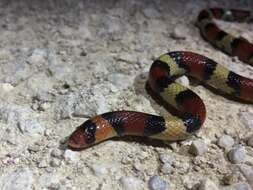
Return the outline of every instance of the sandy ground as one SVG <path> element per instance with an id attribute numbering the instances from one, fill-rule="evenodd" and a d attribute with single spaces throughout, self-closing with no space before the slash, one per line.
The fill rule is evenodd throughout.
<path id="1" fill-rule="evenodd" d="M 0 129 L 0 190 L 25 190 L 36 189 L 63 190 L 156 189 L 244 189 L 250 189 L 253 185 L 253 138 L 253 109 L 252 105 L 232 100 L 218 94 L 194 81 L 188 86 L 203 99 L 207 109 L 207 120 L 198 135 L 186 141 L 167 145 L 162 142 L 154 142 L 146 139 L 134 138 L 112 139 L 77 153 L 66 148 L 64 141 L 78 125 L 85 121 L 88 117 L 114 110 L 134 110 L 157 114 L 168 114 L 164 109 L 156 104 L 144 89 L 147 73 L 152 62 L 156 57 L 169 51 L 180 50 L 194 51 L 207 56 L 238 73 L 253 78 L 253 68 L 218 51 L 202 39 L 195 25 L 197 14 L 201 9 L 215 6 L 253 9 L 253 1 L 198 1 L 170 1 L 154 0 L 138 1 L 130 0 L 84 1 L 70 0 L 18 1 L 0 0 L 0 7 Z M 231 33 L 242 36 L 253 42 L 253 24 L 236 24 L 219 22 L 220 26 Z M 204 149 L 202 154 L 195 156 L 189 153 L 189 148 L 193 142 L 201 142 L 199 149 Z M 217 146 L 225 134 L 225 145 Z M 228 152 L 234 154 L 234 160 L 228 159 Z M 189 78 L 183 78 L 182 83 L 187 84 Z"/>

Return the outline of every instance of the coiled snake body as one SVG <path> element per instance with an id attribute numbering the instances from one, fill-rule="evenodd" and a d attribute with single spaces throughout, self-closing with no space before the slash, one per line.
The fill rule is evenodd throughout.
<path id="1" fill-rule="evenodd" d="M 227 69 L 213 60 L 201 55 L 195 53 L 183 51 L 177 51 L 161 55 L 158 59 L 154 61 L 150 69 L 149 78 L 147 84 L 152 91 L 170 105 L 180 112 L 179 116 L 171 116 L 163 117 L 140 112 L 128 111 L 118 111 L 105 113 L 94 117 L 81 124 L 73 133 L 68 140 L 68 147 L 78 149 L 87 147 L 115 136 L 132 135 L 142 136 L 169 141 L 182 140 L 197 132 L 205 121 L 206 111 L 204 103 L 197 94 L 183 86 L 175 82 L 175 79 L 183 75 L 187 75 L 192 76 L 220 91 L 248 101 L 253 102 L 253 80 L 239 75 Z M 230 55 L 236 56 L 243 61 L 253 65 L 253 45 L 243 38 L 237 38 L 223 31 L 214 23 L 213 19 L 221 19 L 229 21 L 253 21 L 253 17 L 249 11 L 235 10 L 226 10 L 218 8 L 211 8 L 213 9 L 202 10 L 199 15 L 197 24 L 203 37 L 213 45 Z"/>

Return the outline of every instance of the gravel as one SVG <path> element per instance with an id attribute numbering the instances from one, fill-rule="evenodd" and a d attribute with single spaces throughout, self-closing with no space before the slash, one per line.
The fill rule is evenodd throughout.
<path id="1" fill-rule="evenodd" d="M 234 144 L 234 140 L 231 136 L 227 135 L 225 135 L 221 136 L 218 140 L 218 145 L 222 148 L 228 149 L 232 147 Z"/>
<path id="2" fill-rule="evenodd" d="M 64 155 L 63 155 L 65 160 L 66 160 L 67 163 L 73 163 L 78 161 L 78 153 L 74 151 L 72 151 L 68 149 L 66 151 L 65 149 Z"/>
<path id="3" fill-rule="evenodd" d="M 158 105 L 145 90 L 149 68 L 155 58 L 169 51 L 183 50 L 195 52 L 208 56 L 224 66 L 229 66 L 242 76 L 252 76 L 252 67 L 215 49 L 202 38 L 194 24 L 198 13 L 201 9 L 209 7 L 233 7 L 253 9 L 252 0 L 238 1 L 202 1 L 198 0 L 182 1 L 127 1 L 121 0 L 93 1 L 47 0 L 34 2 L 30 0 L 16 1 L 2 0 L 0 4 L 1 19 L 0 24 L 0 56 L 0 190 L 34 189 L 51 190 L 70 190 L 88 189 L 92 190 L 129 189 L 192 189 L 205 177 L 213 181 L 218 188 L 224 185 L 223 178 L 237 170 L 236 177 L 231 177 L 226 186 L 243 183 L 247 183 L 252 186 L 251 172 L 252 158 L 251 132 L 253 115 L 252 105 L 231 100 L 209 89 L 190 77 L 182 76 L 177 81 L 197 93 L 206 105 L 207 115 L 205 123 L 196 136 L 205 140 L 196 140 L 192 137 L 182 143 L 174 142 L 165 143 L 147 138 L 132 137 L 114 138 L 81 151 L 71 151 L 66 146 L 66 140 L 76 127 L 94 115 L 117 110 L 132 110 L 167 116 L 168 112 Z M 242 24 L 221 22 L 220 26 L 253 40 L 251 24 Z M 245 151 L 235 150 L 238 143 L 248 152 L 244 160 Z M 224 134 L 234 138 L 234 144 L 229 138 L 222 139 Z M 231 150 L 231 161 L 224 156 Z M 196 156 L 189 155 L 189 144 L 191 152 Z M 247 138 L 247 145 L 243 143 Z"/>
<path id="4" fill-rule="evenodd" d="M 228 153 L 228 157 L 231 162 L 235 164 L 237 164 L 245 162 L 246 158 L 246 151 L 244 147 L 238 147 L 231 149 Z"/>
<path id="5" fill-rule="evenodd" d="M 158 176 L 152 176 L 149 180 L 149 184 L 148 182 L 149 188 L 151 190 L 168 190 L 169 188 L 169 184 L 160 177 Z"/>
<path id="6" fill-rule="evenodd" d="M 174 160 L 174 157 L 173 156 L 166 153 L 163 153 L 159 155 L 159 157 L 161 161 L 161 162 L 165 164 L 165 163 L 168 164 L 173 164 Z"/>
<path id="7" fill-rule="evenodd" d="M 205 154 L 207 152 L 208 148 L 207 144 L 202 140 L 195 140 L 197 141 L 193 141 L 191 145 L 190 144 L 189 153 L 190 153 L 196 156 L 199 156 Z"/>
<path id="8" fill-rule="evenodd" d="M 35 181 L 33 172 L 28 168 L 19 168 L 19 169 L 12 171 L 1 177 L 0 184 L 0 189 L 3 190 L 22 190 L 26 189 L 27 190 L 31 190 L 33 189 L 32 185 L 33 185 Z"/>

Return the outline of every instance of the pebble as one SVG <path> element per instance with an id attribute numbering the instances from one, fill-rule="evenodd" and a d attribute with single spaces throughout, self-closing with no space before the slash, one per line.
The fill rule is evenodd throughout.
<path id="1" fill-rule="evenodd" d="M 46 159 L 42 159 L 38 164 L 38 168 L 44 168 L 48 167 L 48 163 Z"/>
<path id="2" fill-rule="evenodd" d="M 158 176 L 152 176 L 149 180 L 148 185 L 150 190 L 168 190 L 169 188 L 169 184 L 160 177 Z"/>
<path id="3" fill-rule="evenodd" d="M 158 18 L 160 16 L 160 12 L 159 12 L 155 9 L 153 8 L 155 7 L 148 7 L 143 9 L 143 14 L 148 18 Z"/>
<path id="4" fill-rule="evenodd" d="M 245 162 L 246 158 L 246 151 L 244 147 L 238 147 L 231 149 L 228 153 L 228 158 L 232 163 L 237 164 Z"/>
<path id="5" fill-rule="evenodd" d="M 251 190 L 251 188 L 248 183 L 244 182 L 238 182 L 240 183 L 236 183 L 228 186 L 223 187 L 221 190 Z"/>
<path id="6" fill-rule="evenodd" d="M 25 120 L 21 120 L 18 122 L 18 126 L 22 133 L 37 134 L 43 134 L 44 130 L 44 129 L 36 119 L 23 119 Z"/>
<path id="7" fill-rule="evenodd" d="M 50 161 L 50 165 L 53 167 L 59 167 L 61 165 L 61 161 L 58 159 L 55 158 Z"/>
<path id="8" fill-rule="evenodd" d="M 10 83 L 0 83 L 0 89 L 1 89 L 5 92 L 9 92 L 14 89 L 14 85 L 13 87 Z"/>
<path id="9" fill-rule="evenodd" d="M 224 135 L 220 137 L 218 141 L 218 145 L 222 148 L 228 149 L 232 147 L 234 144 L 234 140 L 231 136 L 227 135 Z"/>
<path id="10" fill-rule="evenodd" d="M 253 113 L 251 112 L 241 112 L 240 111 L 239 116 L 242 121 L 242 122 L 246 128 L 247 127 L 249 129 L 253 129 Z"/>
<path id="11" fill-rule="evenodd" d="M 205 179 L 200 182 L 199 189 L 197 190 L 219 190 L 219 189 L 215 183 L 211 180 L 207 178 L 208 179 Z"/>
<path id="12" fill-rule="evenodd" d="M 58 149 L 54 149 L 51 151 L 51 155 L 56 158 L 59 158 L 59 160 L 62 156 L 62 152 Z"/>
<path id="13" fill-rule="evenodd" d="M 78 159 L 78 153 L 74 151 L 67 149 L 64 153 L 64 157 L 67 163 L 73 163 L 77 161 Z"/>
<path id="14" fill-rule="evenodd" d="M 195 142 L 194 140 L 190 146 L 189 150 L 189 154 L 190 153 L 196 156 L 202 155 L 207 152 L 208 148 L 207 144 L 202 140 L 195 140 Z"/>
<path id="15" fill-rule="evenodd" d="M 252 166 L 248 166 L 248 165 L 243 164 L 241 165 L 240 166 L 240 170 L 243 175 L 247 180 L 251 187 L 253 188 L 253 168 Z"/>
<path id="16" fill-rule="evenodd" d="M 30 64 L 40 65 L 41 66 L 47 62 L 48 52 L 44 49 L 34 49 L 30 56 L 28 57 L 27 62 Z"/>
<path id="17" fill-rule="evenodd" d="M 29 147 L 27 148 L 29 152 L 38 152 L 40 150 L 40 146 L 36 145 L 29 145 L 31 146 L 27 146 Z"/>
<path id="18" fill-rule="evenodd" d="M 91 167 L 93 171 L 96 176 L 100 176 L 104 175 L 108 173 L 108 167 L 104 165 L 100 164 L 95 164 L 97 165 L 94 165 Z"/>
<path id="19" fill-rule="evenodd" d="M 140 188 L 144 185 L 142 185 L 142 181 L 137 178 L 128 176 L 129 177 L 121 177 L 120 180 L 119 179 L 121 186 L 122 184 L 123 189 L 128 190 L 137 190 L 142 189 Z"/>
<path id="20" fill-rule="evenodd" d="M 175 39 L 186 39 L 186 38 L 188 35 L 188 29 L 182 25 L 176 25 L 178 26 L 174 27 L 172 34 L 171 32 L 171 37 Z"/>
<path id="21" fill-rule="evenodd" d="M 161 168 L 161 172 L 165 174 L 170 174 L 172 171 L 173 167 L 169 164 L 165 163 L 167 164 L 164 164 Z"/>
<path id="22" fill-rule="evenodd" d="M 238 173 L 230 173 L 232 174 L 225 175 L 222 180 L 225 185 L 230 185 L 238 182 L 239 178 L 238 180 L 239 176 Z"/>
<path id="23" fill-rule="evenodd" d="M 159 155 L 159 160 L 160 158 L 161 162 L 169 164 L 173 164 L 174 160 L 174 157 L 166 153 L 162 153 Z"/>
<path id="24" fill-rule="evenodd" d="M 7 174 L 1 177 L 0 178 L 0 184 L 1 190 L 31 190 L 33 189 L 32 185 L 35 183 L 33 173 L 29 168 L 20 168 Z"/>
<path id="25" fill-rule="evenodd" d="M 253 134 L 247 141 L 247 145 L 253 148 Z"/>
<path id="26" fill-rule="evenodd" d="M 143 171 L 143 165 L 138 161 L 134 163 L 133 166 L 136 171 Z"/>
<path id="27" fill-rule="evenodd" d="M 189 87 L 190 83 L 189 78 L 186 76 L 181 76 L 183 77 L 178 77 L 180 78 L 176 79 L 176 83 L 177 82 L 184 86 Z"/>

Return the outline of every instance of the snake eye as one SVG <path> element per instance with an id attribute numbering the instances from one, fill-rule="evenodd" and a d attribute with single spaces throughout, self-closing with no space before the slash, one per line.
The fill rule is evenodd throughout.
<path id="1" fill-rule="evenodd" d="M 95 140 L 95 136 L 96 126 L 93 124 L 87 126 L 86 127 L 84 131 L 86 138 L 86 143 L 89 144 L 93 143 Z"/>
<path id="2" fill-rule="evenodd" d="M 86 122 L 85 123 L 83 127 L 84 127 L 84 134 L 86 138 L 86 143 L 89 144 L 93 144 L 91 143 L 95 142 L 95 134 L 97 126 L 89 120 Z"/>

